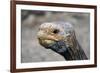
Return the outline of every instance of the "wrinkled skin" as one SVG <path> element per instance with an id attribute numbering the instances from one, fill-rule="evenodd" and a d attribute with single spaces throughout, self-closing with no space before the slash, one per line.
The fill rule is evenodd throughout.
<path id="1" fill-rule="evenodd" d="M 45 24 L 41 24 L 40 29 L 38 33 L 38 38 L 40 45 L 41 45 L 47 49 L 50 49 L 61 55 L 66 59 L 64 60 L 83 60 L 88 59 L 83 50 L 79 44 L 76 38 L 75 33 L 71 25 L 72 24 L 65 24 L 61 23 L 63 24 L 59 23 L 61 24 L 53 23 L 43 23 Z"/>
<path id="2" fill-rule="evenodd" d="M 43 46 L 47 49 L 50 49 L 61 55 L 66 59 L 64 60 L 84 60 L 82 59 L 86 60 L 87 58 L 83 50 L 81 49 L 77 50 L 76 54 L 72 51 L 74 50 L 70 50 L 72 49 L 68 46 L 67 47 L 64 41 L 57 41 L 51 44 L 45 45 L 47 46 L 43 45 L 41 46 Z M 80 46 L 79 45 L 79 47 L 80 47 Z M 74 56 L 73 57 L 73 55 L 74 55 Z"/>
<path id="3" fill-rule="evenodd" d="M 47 48 L 50 48 L 54 51 L 61 54 L 61 53 L 65 52 L 68 48 L 64 42 L 62 41 L 58 41 L 54 43 L 49 45 Z"/>
<path id="4" fill-rule="evenodd" d="M 71 55 L 69 51 L 69 47 L 67 47 L 65 43 L 62 41 L 58 41 L 54 43 L 47 46 L 46 48 L 49 48 L 63 56 L 66 60 L 71 59 L 69 58 Z"/>

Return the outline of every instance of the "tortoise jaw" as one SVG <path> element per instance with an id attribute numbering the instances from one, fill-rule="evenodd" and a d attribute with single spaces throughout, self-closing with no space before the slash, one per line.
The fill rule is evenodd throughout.
<path id="1" fill-rule="evenodd" d="M 49 48 L 51 44 L 54 44 L 55 42 L 55 41 L 47 39 L 42 39 L 38 38 L 40 45 L 41 45 L 46 48 Z"/>
<path id="2" fill-rule="evenodd" d="M 66 45 L 64 41 L 57 41 L 54 43 L 49 45 L 49 48 L 56 52 L 60 54 L 64 53 L 68 48 Z"/>
<path id="3" fill-rule="evenodd" d="M 64 41 L 56 41 L 45 39 L 39 39 L 39 43 L 44 47 L 47 49 L 51 49 L 56 52 L 61 53 L 66 51 L 67 46 L 66 46 Z"/>

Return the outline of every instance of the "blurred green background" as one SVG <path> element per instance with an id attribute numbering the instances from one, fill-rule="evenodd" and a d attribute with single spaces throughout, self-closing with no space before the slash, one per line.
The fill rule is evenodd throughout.
<path id="1" fill-rule="evenodd" d="M 39 44 L 37 37 L 37 33 L 40 25 L 45 22 L 62 21 L 72 23 L 74 27 L 77 39 L 85 52 L 88 58 L 90 58 L 90 14 L 88 13 L 71 12 L 61 12 L 47 11 L 43 11 L 27 10 L 21 10 L 21 61 L 22 63 L 35 62 L 57 61 L 64 61 L 64 58 L 60 55 L 53 51 L 49 49 L 46 49 Z"/>

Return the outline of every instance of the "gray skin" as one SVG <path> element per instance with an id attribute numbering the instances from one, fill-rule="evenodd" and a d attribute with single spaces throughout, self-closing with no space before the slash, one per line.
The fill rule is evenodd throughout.
<path id="1" fill-rule="evenodd" d="M 88 59 L 85 53 L 79 44 L 76 38 L 74 29 L 73 28 L 72 24 L 71 24 L 67 22 L 46 22 L 48 23 L 44 23 L 40 25 L 40 29 L 38 33 L 38 37 L 39 41 L 40 44 L 47 49 L 50 49 L 54 51 L 59 54 L 65 58 L 65 60 L 86 60 Z"/>

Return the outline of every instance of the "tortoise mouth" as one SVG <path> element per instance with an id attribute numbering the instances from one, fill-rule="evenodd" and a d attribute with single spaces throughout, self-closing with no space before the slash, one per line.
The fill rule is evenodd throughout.
<path id="1" fill-rule="evenodd" d="M 45 39 L 39 39 L 39 43 L 44 47 L 47 49 L 51 49 L 56 52 L 59 53 L 65 52 L 67 47 L 64 41 L 56 41 Z"/>
<path id="2" fill-rule="evenodd" d="M 41 45 L 46 48 L 48 49 L 50 46 L 51 45 L 55 43 L 56 41 L 48 39 L 42 39 L 38 38 L 40 45 Z"/>

